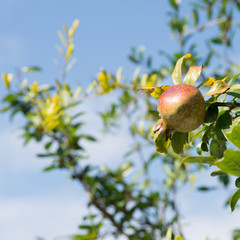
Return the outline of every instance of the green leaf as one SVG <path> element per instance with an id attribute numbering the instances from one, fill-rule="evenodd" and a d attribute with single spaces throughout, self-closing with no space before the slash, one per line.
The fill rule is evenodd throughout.
<path id="1" fill-rule="evenodd" d="M 238 188 L 240 188 L 240 177 L 236 179 L 235 182 L 235 186 Z"/>
<path id="2" fill-rule="evenodd" d="M 234 126 L 233 128 L 227 129 L 222 130 L 222 131 L 224 135 L 227 139 L 229 141 L 235 145 L 236 147 L 240 149 L 240 126 Z"/>
<path id="3" fill-rule="evenodd" d="M 215 187 L 201 186 L 196 189 L 199 191 L 209 191 L 217 189 Z"/>
<path id="4" fill-rule="evenodd" d="M 130 174 L 133 170 L 133 163 L 131 162 L 124 162 L 118 169 L 118 173 L 119 173 L 123 176 L 125 177 L 126 176 Z"/>
<path id="5" fill-rule="evenodd" d="M 236 205 L 236 204 L 240 198 L 240 189 L 238 189 L 232 196 L 230 199 L 230 204 L 232 213 L 235 209 Z"/>
<path id="6" fill-rule="evenodd" d="M 24 66 L 21 71 L 24 73 L 36 72 L 40 72 L 41 70 L 41 68 L 37 66 Z"/>
<path id="7" fill-rule="evenodd" d="M 172 78 L 174 85 L 181 84 L 182 84 L 181 75 L 181 71 L 182 63 L 184 58 L 190 58 L 191 56 L 191 54 L 187 54 L 185 55 L 178 60 L 175 66 L 174 70 L 172 74 Z"/>
<path id="8" fill-rule="evenodd" d="M 227 91 L 229 89 L 229 85 L 223 80 L 219 80 L 215 81 L 210 89 L 204 96 L 218 95 L 223 93 Z"/>
<path id="9" fill-rule="evenodd" d="M 218 140 L 219 139 L 225 140 L 225 138 L 222 131 L 224 130 L 222 129 L 227 129 L 231 126 L 232 122 L 232 118 L 229 112 L 227 111 L 223 112 L 222 111 L 221 115 L 217 120 L 215 128 L 216 130 Z"/>
<path id="10" fill-rule="evenodd" d="M 234 75 L 232 79 L 228 82 L 228 85 L 231 87 L 234 82 L 235 82 L 238 77 L 239 75 L 240 77 L 240 73 L 239 73 L 235 75 Z"/>
<path id="11" fill-rule="evenodd" d="M 199 21 L 198 14 L 198 13 L 196 9 L 193 9 L 192 13 L 193 17 L 193 24 L 195 28 L 198 24 L 198 19 Z"/>
<path id="12" fill-rule="evenodd" d="M 228 95 L 232 96 L 236 98 L 240 98 L 240 90 L 229 90 L 225 93 Z"/>
<path id="13" fill-rule="evenodd" d="M 217 139 L 212 139 L 211 143 L 210 144 L 210 154 L 218 159 L 222 158 L 225 150 L 226 150 L 226 142 L 225 140 Z"/>
<path id="14" fill-rule="evenodd" d="M 187 141 L 188 134 L 184 133 L 176 132 L 174 132 L 172 136 L 171 143 L 173 149 L 175 153 L 180 154 L 183 152 L 184 148 L 184 146 Z"/>
<path id="15" fill-rule="evenodd" d="M 215 161 L 215 157 L 211 156 L 189 156 L 185 158 L 182 161 L 182 163 L 203 163 L 207 164 L 214 165 Z"/>
<path id="16" fill-rule="evenodd" d="M 166 154 L 168 152 L 168 148 L 170 143 L 170 139 L 165 139 L 167 138 L 163 135 L 161 135 L 157 137 L 154 142 L 155 144 L 156 151 L 160 154 Z"/>
<path id="17" fill-rule="evenodd" d="M 186 84 L 194 86 L 194 85 L 196 81 L 199 77 L 201 73 L 203 67 L 202 65 L 200 66 L 194 66 L 190 67 L 190 68 L 185 77 L 183 81 L 184 84 Z"/>
<path id="18" fill-rule="evenodd" d="M 211 104 L 208 108 L 206 112 L 205 118 L 204 122 L 208 123 L 216 121 L 218 116 L 218 108 L 216 104 Z"/>
<path id="19" fill-rule="evenodd" d="M 239 162 L 240 157 L 240 153 L 239 151 L 235 151 L 231 149 L 227 149 L 224 153 L 224 158 L 215 162 L 216 166 L 225 173 L 228 174 L 234 175 L 236 176 L 240 176 L 240 160 Z"/>
<path id="20" fill-rule="evenodd" d="M 215 176 L 225 175 L 226 174 L 219 169 L 218 169 L 214 171 L 210 174 L 210 175 L 214 177 Z"/>
<path id="21" fill-rule="evenodd" d="M 184 240 L 183 237 L 179 236 L 181 235 L 176 235 L 174 239 L 175 240 Z"/>
<path id="22" fill-rule="evenodd" d="M 232 88 L 231 86 L 229 90 L 231 91 L 232 90 L 240 90 L 240 84 L 236 84 L 232 86 Z"/>
<path id="23" fill-rule="evenodd" d="M 166 235 L 166 240 L 171 240 L 172 238 L 173 231 L 171 227 L 169 228 L 168 229 Z"/>

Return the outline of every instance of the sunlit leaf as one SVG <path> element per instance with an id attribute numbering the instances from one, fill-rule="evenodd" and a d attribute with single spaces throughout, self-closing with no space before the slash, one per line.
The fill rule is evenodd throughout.
<path id="1" fill-rule="evenodd" d="M 121 67 L 119 67 L 116 73 L 116 83 L 119 84 L 121 82 L 122 78 L 122 72 L 123 68 Z"/>
<path id="2" fill-rule="evenodd" d="M 240 90 L 235 89 L 235 90 L 228 89 L 230 90 L 226 91 L 226 94 L 232 96 L 236 98 L 240 98 Z"/>
<path id="3" fill-rule="evenodd" d="M 168 148 L 170 143 L 170 139 L 165 139 L 167 138 L 163 135 L 161 135 L 157 137 L 154 142 L 155 144 L 156 151 L 160 154 L 166 154 L 168 152 Z"/>
<path id="4" fill-rule="evenodd" d="M 21 71 L 24 73 L 35 72 L 40 72 L 41 70 L 41 68 L 37 66 L 24 66 Z"/>
<path id="5" fill-rule="evenodd" d="M 171 227 L 169 228 L 168 229 L 166 235 L 166 240 L 172 240 L 172 237 L 173 231 Z"/>
<path id="6" fill-rule="evenodd" d="M 102 89 L 101 95 L 102 94 L 106 93 L 112 90 L 112 88 L 110 84 L 109 83 L 109 79 L 110 81 L 109 77 L 111 77 L 103 70 L 102 72 L 98 74 L 98 82 Z"/>
<path id="7" fill-rule="evenodd" d="M 196 81 L 199 77 L 201 73 L 203 67 L 202 65 L 200 66 L 194 66 L 190 67 L 190 68 L 185 77 L 183 81 L 184 84 L 186 84 L 194 86 L 194 85 Z"/>
<path id="8" fill-rule="evenodd" d="M 57 45 L 55 46 L 58 51 L 63 57 L 64 58 L 65 58 L 65 54 L 63 50 L 60 46 Z"/>
<path id="9" fill-rule="evenodd" d="M 78 19 L 74 20 L 74 21 L 71 28 L 69 29 L 68 34 L 69 39 L 72 39 L 75 32 L 79 24 L 79 20 Z"/>
<path id="10" fill-rule="evenodd" d="M 232 79 L 228 82 L 228 84 L 231 88 L 232 85 L 237 79 L 240 75 L 240 73 L 239 73 L 235 75 L 234 75 Z"/>
<path id="11" fill-rule="evenodd" d="M 174 85 L 181 84 L 182 84 L 181 75 L 181 71 L 182 63 L 184 58 L 190 58 L 191 56 L 191 54 L 187 54 L 185 55 L 178 60 L 175 66 L 174 70 L 172 74 L 172 78 Z"/>
<path id="12" fill-rule="evenodd" d="M 236 84 L 232 86 L 231 86 L 229 90 L 231 91 L 232 90 L 240 90 L 240 84 Z"/>
<path id="13" fill-rule="evenodd" d="M 5 85 L 9 90 L 10 86 L 10 82 L 11 82 L 13 78 L 13 74 L 9 73 L 10 74 L 3 73 L 2 76 L 3 81 Z"/>
<path id="14" fill-rule="evenodd" d="M 224 153 L 224 155 L 223 159 L 216 161 L 215 164 L 219 167 L 217 168 L 221 169 L 224 173 L 233 175 L 238 176 L 240 176 L 240 160 L 239 162 L 240 156 L 240 152 L 231 149 L 227 149 Z"/>
<path id="15" fill-rule="evenodd" d="M 224 81 L 222 80 L 218 80 L 214 82 L 212 86 L 209 90 L 204 96 L 208 96 L 221 94 L 227 91 L 229 88 L 228 84 Z"/>
<path id="16" fill-rule="evenodd" d="M 65 48 L 66 46 L 67 48 L 67 44 L 66 40 L 61 31 L 57 31 L 57 33 L 61 42 Z"/>
<path id="17" fill-rule="evenodd" d="M 24 78 L 21 84 L 20 88 L 23 89 L 25 88 L 28 82 L 28 79 L 25 78 L 25 80 Z"/>
<path id="18" fill-rule="evenodd" d="M 150 92 L 151 96 L 157 99 L 161 96 L 164 91 L 170 87 L 169 85 L 163 85 L 165 86 L 157 87 L 144 87 L 137 89 L 137 91 L 142 90 L 146 92 Z"/>
<path id="19" fill-rule="evenodd" d="M 230 204 L 232 213 L 234 211 L 237 203 L 240 198 L 240 189 L 238 189 L 232 196 L 230 199 Z"/>
<path id="20" fill-rule="evenodd" d="M 29 87 L 30 90 L 35 96 L 38 92 L 38 82 L 33 82 Z"/>
<path id="21" fill-rule="evenodd" d="M 203 163 L 213 165 L 215 161 L 215 158 L 212 156 L 189 156 L 185 158 L 182 161 L 182 163 Z"/>
<path id="22" fill-rule="evenodd" d="M 72 43 L 68 45 L 67 52 L 65 58 L 65 60 L 68 60 L 72 55 L 74 49 L 74 45 Z"/>
<path id="23" fill-rule="evenodd" d="M 176 235 L 174 239 L 175 240 L 184 240 L 183 237 L 179 236 L 181 235 Z"/>
<path id="24" fill-rule="evenodd" d="M 227 139 L 229 141 L 234 144 L 234 145 L 240 149 L 240 126 L 236 126 L 232 127 L 228 129 L 223 129 L 222 131 L 224 135 Z"/>
<path id="25" fill-rule="evenodd" d="M 73 95 L 73 99 L 77 99 L 81 92 L 82 92 L 83 88 L 81 86 L 79 87 L 78 87 L 75 91 Z"/>
<path id="26" fill-rule="evenodd" d="M 210 77 L 206 79 L 203 83 L 203 85 L 213 85 L 213 84 L 216 80 L 213 78 Z"/>

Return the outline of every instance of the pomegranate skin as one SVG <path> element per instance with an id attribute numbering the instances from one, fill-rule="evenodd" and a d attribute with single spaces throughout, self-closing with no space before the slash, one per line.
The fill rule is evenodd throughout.
<path id="1" fill-rule="evenodd" d="M 194 130 L 200 126 L 204 120 L 205 116 L 205 103 L 202 95 L 200 91 L 195 87 L 191 85 L 183 84 L 179 84 L 181 85 L 176 85 L 169 88 L 160 96 L 158 103 L 158 108 L 161 118 L 166 122 L 168 129 L 172 129 L 176 131 L 186 133 Z"/>

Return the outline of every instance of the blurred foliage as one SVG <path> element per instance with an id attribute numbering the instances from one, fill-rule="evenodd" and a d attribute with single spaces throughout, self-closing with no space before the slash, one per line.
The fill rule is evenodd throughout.
<path id="1" fill-rule="evenodd" d="M 183 228 L 181 224 L 182 213 L 178 207 L 177 192 L 188 183 L 193 184 L 200 171 L 214 164 L 217 168 L 210 175 L 219 179 L 219 183 L 226 187 L 232 184 L 229 174 L 240 177 L 240 140 L 240 109 L 240 84 L 237 83 L 240 69 L 240 65 L 228 56 L 229 49 L 234 47 L 234 34 L 239 28 L 240 1 L 210 0 L 192 1 L 188 6 L 191 13 L 183 11 L 181 1 L 169 0 L 170 10 L 168 14 L 171 33 L 179 44 L 179 50 L 172 53 L 162 50 L 158 52 L 165 62 L 158 67 L 153 67 L 153 59 L 145 51 L 145 47 L 132 48 L 128 59 L 137 66 L 132 78 L 123 77 L 121 66 L 115 74 L 103 69 L 86 90 L 79 86 L 76 90 L 66 82 L 66 75 L 71 69 L 76 61 L 74 57 L 74 34 L 79 24 L 79 20 L 75 20 L 70 28 L 64 25 L 64 32 L 57 31 L 62 46 L 55 46 L 62 57 L 63 64 L 57 63 L 61 71 L 61 79 L 56 80 L 52 85 L 42 86 L 37 82 L 30 83 L 26 77 L 29 72 L 40 72 L 41 68 L 34 66 L 25 66 L 15 74 L 3 72 L 2 77 L 8 92 L 2 101 L 3 106 L 0 112 L 9 112 L 11 118 L 20 113 L 24 116 L 25 121 L 22 127 L 24 144 L 35 140 L 44 146 L 45 151 L 37 156 L 44 158 L 50 158 L 52 163 L 43 170 L 64 169 L 68 171 L 72 179 L 81 183 L 89 197 L 89 215 L 85 216 L 77 234 L 66 238 L 75 240 L 102 239 L 111 236 L 116 239 L 120 236 L 130 240 L 151 239 L 183 240 Z M 123 116 L 127 118 L 133 142 L 125 156 L 125 161 L 117 169 L 110 169 L 105 166 L 93 166 L 84 159 L 89 157 L 83 146 L 83 141 L 96 141 L 95 137 L 85 133 L 82 117 L 83 112 L 79 111 L 86 98 L 93 96 L 97 98 L 114 92 L 115 99 L 108 103 L 108 110 L 100 113 L 106 131 L 117 130 Z M 157 132 L 155 123 L 160 123 L 156 99 L 170 86 L 163 84 L 172 76 L 173 84 L 182 84 L 181 75 L 186 73 L 182 83 L 194 85 L 198 81 L 206 100 L 206 115 L 204 123 L 196 131 L 185 134 L 174 132 L 172 136 L 166 138 Z M 217 27 L 213 34 L 205 39 L 207 52 L 204 59 L 201 55 L 197 40 L 193 37 L 212 27 Z M 238 188 L 229 201 L 233 212 L 240 197 L 238 177 L 234 185 Z M 155 162 L 161 162 L 159 178 L 155 179 L 151 174 L 151 168 Z M 195 189 L 205 192 L 216 189 L 216 186 L 199 186 Z M 233 239 L 239 239 L 239 230 L 234 230 Z M 138 90 L 150 91 L 150 94 L 138 94 Z M 131 159 L 136 158 L 141 164 L 140 168 Z M 231 150 L 230 143 L 234 144 L 237 148 Z M 206 74 L 212 77 L 207 78 Z"/>

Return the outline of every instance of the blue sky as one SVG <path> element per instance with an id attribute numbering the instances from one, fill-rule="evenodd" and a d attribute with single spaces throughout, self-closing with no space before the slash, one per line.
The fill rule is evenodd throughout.
<path id="1" fill-rule="evenodd" d="M 50 83 L 61 75 L 53 60 L 60 57 L 54 46 L 59 43 L 56 30 L 62 30 L 62 24 L 70 25 L 74 19 L 80 19 L 80 24 L 75 37 L 77 63 L 68 77 L 70 83 L 75 85 L 79 82 L 86 87 L 102 67 L 114 72 L 122 65 L 124 75 L 131 77 L 135 68 L 127 59 L 131 47 L 144 45 L 148 53 L 154 56 L 155 65 L 159 65 L 166 60 L 157 56 L 157 50 L 166 49 L 172 52 L 177 48 L 176 42 L 171 36 L 167 26 L 168 20 L 165 10 L 169 8 L 167 1 L 154 0 L 150 1 L 141 0 L 121 1 L 112 1 L 108 0 L 92 1 L 74 0 L 61 1 L 0 0 L 0 72 L 14 72 L 16 68 L 20 68 L 26 65 L 37 65 L 43 69 L 42 73 L 29 75 L 29 79 L 43 83 Z M 50 161 L 37 159 L 34 155 L 41 151 L 41 147 L 33 143 L 23 149 L 18 127 L 23 119 L 19 118 L 9 123 L 7 115 L 0 115 L 0 159 L 1 163 L 0 174 L 0 240 L 10 240 L 18 238 L 18 240 L 31 240 L 40 235 L 50 240 L 57 235 L 64 235 L 77 232 L 77 227 L 81 221 L 82 214 L 86 213 L 86 197 L 81 187 L 76 183 L 69 180 L 67 173 L 59 171 L 48 173 L 44 173 L 40 170 L 47 165 Z M 180 205 L 183 209 L 186 235 L 189 240 L 193 239 L 197 240 L 204 239 L 208 235 L 210 239 L 228 240 L 231 228 L 238 227 L 237 223 L 240 219 L 237 211 L 230 215 L 230 209 L 223 209 L 222 205 L 227 193 L 221 190 L 213 194 L 199 194 L 187 189 L 180 197 Z M 90 161 L 96 164 L 107 164 L 115 166 L 122 161 L 122 157 L 128 145 L 128 134 L 122 130 L 117 137 L 110 135 L 101 139 L 98 144 L 92 144 L 87 146 L 98 158 L 91 157 Z M 97 119 L 97 125 L 100 130 L 100 121 L 94 114 L 96 104 L 93 100 L 86 103 L 82 108 L 89 112 L 85 119 L 90 127 L 94 123 L 92 119 Z M 199 179 L 198 184 L 215 183 L 208 173 L 204 173 Z M 104 109 L 107 100 L 99 100 L 98 104 Z M 111 145 L 111 151 L 106 155 L 103 151 Z M 5 92 L 2 82 L 0 96 L 2 97 Z M 204 36 L 199 36 L 200 45 L 203 44 Z M 239 58 L 239 50 L 234 52 L 234 57 Z M 123 146 L 121 151 L 118 147 L 120 141 Z M 207 207 L 199 208 L 200 203 Z"/>

